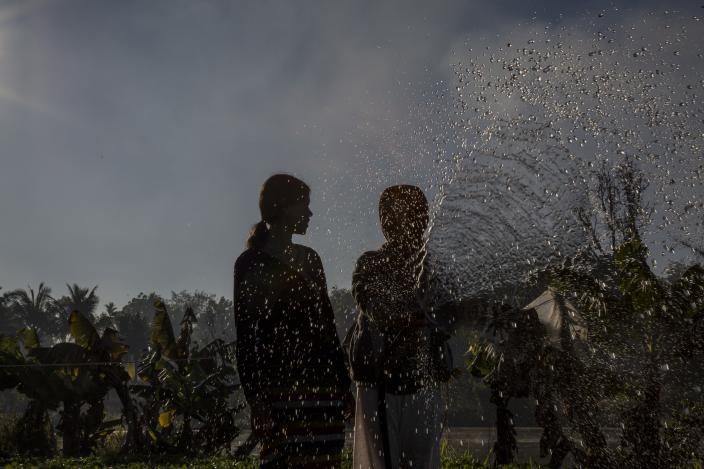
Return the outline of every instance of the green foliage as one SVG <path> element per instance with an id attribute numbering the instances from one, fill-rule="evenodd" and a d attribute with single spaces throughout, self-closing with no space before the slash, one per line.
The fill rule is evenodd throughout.
<path id="1" fill-rule="evenodd" d="M 158 300 L 156 296 L 141 295 L 120 311 L 113 305 L 106 305 L 106 314 L 99 318 L 103 331 L 100 335 L 90 320 L 96 301 L 95 290 L 82 289 L 75 285 L 69 288 L 72 297 L 61 298 L 60 304 L 82 304 L 90 316 L 75 310 L 68 316 L 67 329 L 73 340 L 42 347 L 36 330 L 28 327 L 20 330 L 15 336 L 0 336 L 0 364 L 17 366 L 0 368 L 1 389 L 15 389 L 29 398 L 30 403 L 15 429 L 35 449 L 13 446 L 14 453 L 51 455 L 56 449 L 56 441 L 49 420 L 49 413 L 58 412 L 60 419 L 56 429 L 62 433 L 64 455 L 80 455 L 95 451 L 119 427 L 126 424 L 127 432 L 121 432 L 122 451 L 138 451 L 146 447 L 161 449 L 184 447 L 195 452 L 209 453 L 226 445 L 239 433 L 234 418 L 243 406 L 234 402 L 233 395 L 237 387 L 233 344 L 216 339 L 201 347 L 192 343 L 196 313 L 187 305 L 181 310 L 181 333 L 176 337 L 165 305 L 159 300 L 148 309 L 156 312 L 151 329 L 144 326 L 145 301 Z M 133 324 L 135 331 L 150 338 L 150 348 L 143 357 L 140 369 L 141 381 L 128 388 L 130 377 L 121 364 L 129 349 L 114 326 L 121 326 Z M 193 297 L 206 312 L 214 313 L 231 310 L 231 301 L 216 302 L 211 294 L 174 294 L 175 300 Z M 104 399 L 109 389 L 115 389 L 123 406 L 123 418 L 105 421 Z M 25 295 L 31 304 L 48 300 L 48 289 L 41 285 L 39 301 L 32 293 Z M 50 432 L 45 445 L 39 444 L 39 434 L 47 425 Z M 135 395 L 141 407 L 135 408 Z M 13 298 L 22 296 L 15 292 Z"/>
<path id="2" fill-rule="evenodd" d="M 4 414 L 0 413 L 0 459 L 9 457 L 9 455 L 18 453 L 14 445 L 14 431 L 17 418 L 11 414 Z"/>
<path id="3" fill-rule="evenodd" d="M 115 312 L 112 318 L 112 323 L 129 346 L 134 358 L 138 358 L 148 346 L 149 340 L 150 319 L 153 315 L 154 303 L 158 297 L 154 292 L 147 295 L 143 293 L 139 293 L 136 297 L 131 299 L 123 308 Z"/>
<path id="4" fill-rule="evenodd" d="M 636 218 L 638 207 L 632 204 L 619 221 L 611 224 L 622 231 L 612 237 L 614 244 L 612 252 L 585 253 L 565 264 L 551 267 L 544 275 L 560 301 L 571 300 L 587 323 L 588 342 L 573 341 L 564 325 L 559 348 L 542 343 L 541 335 L 524 334 L 525 325 L 510 327 L 500 321 L 493 324 L 496 339 L 492 345 L 474 341 L 470 343 L 467 366 L 473 375 L 482 379 L 492 389 L 492 400 L 497 410 L 497 459 L 504 461 L 512 456 L 513 443 L 507 399 L 528 395 L 536 399 L 536 420 L 544 429 L 541 445 L 542 455 L 552 454 L 550 467 L 558 467 L 567 453 L 572 453 L 577 461 L 586 467 L 685 467 L 702 458 L 702 447 L 692 443 L 701 440 L 701 419 L 695 415 L 702 398 L 699 386 L 704 374 L 700 365 L 704 355 L 704 268 L 698 265 L 682 268 L 679 276 L 667 279 L 655 276 L 648 263 L 648 249 L 640 238 Z M 614 419 L 624 427 L 619 452 L 609 449 L 600 428 L 606 418 L 598 411 L 605 400 L 616 403 Z M 690 399 L 694 404 L 682 404 L 681 399 Z"/>
<path id="5" fill-rule="evenodd" d="M 492 344 L 475 338 L 470 339 L 465 362 L 467 368 L 470 372 L 472 376 L 482 379 L 488 378 L 497 369 L 499 357 L 498 359 L 495 349 Z"/>
<path id="6" fill-rule="evenodd" d="M 47 413 L 32 401 L 30 409 L 21 416 L 14 414 L 0 414 L 0 458 L 7 457 L 17 454 L 30 455 L 40 457 L 49 457 L 55 454 L 56 438 Z"/>
<path id="7" fill-rule="evenodd" d="M 191 346 L 191 336 L 196 318 L 192 309 L 188 308 L 183 317 L 179 336 L 176 340 L 166 306 L 158 299 L 155 303 L 155 314 L 150 333 L 150 349 L 140 362 L 138 372 L 141 382 L 130 387 L 134 394 L 139 397 L 142 425 L 146 430 L 146 436 L 155 450 L 182 451 L 200 453 L 209 453 L 228 445 L 240 432 L 234 420 L 243 406 L 232 401 L 238 387 L 234 362 L 234 344 L 217 339 L 202 347 Z"/>
<path id="8" fill-rule="evenodd" d="M 512 414 L 508 407 L 510 399 L 528 397 L 531 390 L 531 372 L 535 369 L 542 346 L 543 329 L 538 321 L 534 311 L 521 311 L 503 304 L 478 304 L 474 307 L 487 308 L 493 318 L 491 326 L 491 331 L 496 340 L 492 342 L 481 340 L 477 337 L 471 338 L 466 356 L 466 365 L 471 375 L 481 379 L 491 390 L 490 402 L 495 405 L 497 426 L 497 440 L 494 446 L 497 463 L 506 464 L 512 461 L 517 448 Z"/>
<path id="9" fill-rule="evenodd" d="M 95 469 L 103 467 L 126 469 L 181 469 L 185 468 L 204 469 L 255 469 L 259 467 L 258 460 L 251 458 L 243 460 L 236 460 L 232 458 L 223 456 L 217 457 L 191 457 L 160 455 L 147 458 L 139 456 L 130 456 L 110 457 L 106 458 L 95 456 L 80 458 L 64 458 L 42 459 L 17 458 L 6 461 L 3 467 L 7 469 Z"/>
<path id="10" fill-rule="evenodd" d="M 697 454 L 704 439 L 704 403 L 700 402 L 690 402 L 684 401 L 681 409 L 675 412 L 668 421 L 663 433 L 663 439 L 666 453 L 663 459 L 666 463 L 673 467 L 678 464 L 685 466 L 693 466 L 699 461 Z"/>
<path id="11" fill-rule="evenodd" d="M 615 289 L 601 283 L 594 274 L 579 272 L 573 266 L 552 272 L 562 281 L 558 284 L 565 295 L 575 296 L 585 317 L 591 322 L 591 344 L 597 351 L 595 357 L 614 364 L 618 373 L 612 375 L 614 379 L 610 394 L 601 389 L 603 395 L 620 396 L 627 403 L 621 419 L 624 424 L 622 444 L 624 448 L 622 463 L 635 467 L 659 467 L 672 464 L 676 445 L 666 441 L 661 421 L 672 416 L 673 396 L 682 395 L 682 387 L 701 379 L 699 363 L 702 358 L 702 330 L 695 327 L 702 322 L 704 299 L 704 278 L 702 267 L 697 265 L 687 268 L 680 278 L 672 283 L 657 277 L 647 265 L 647 250 L 636 234 L 627 239 L 614 250 L 609 276 L 614 280 Z M 594 376 L 609 375 L 608 368 L 591 371 Z M 574 293 L 589 292 L 580 296 Z"/>
<path id="12" fill-rule="evenodd" d="M 17 339 L 20 344 L 27 350 L 31 350 L 39 347 L 40 345 L 39 338 L 36 330 L 31 328 L 26 327 L 18 331 L 17 335 Z"/>
<path id="13" fill-rule="evenodd" d="M 15 331 L 17 327 L 28 326 L 34 329 L 38 335 L 46 340 L 51 339 L 59 335 L 62 329 L 61 314 L 61 308 L 51 295 L 51 289 L 41 282 L 36 290 L 31 288 L 8 291 L 0 297 L 0 309 L 8 326 L 15 325 L 13 329 L 4 329 L 8 332 Z"/>
<path id="14" fill-rule="evenodd" d="M 77 459 L 66 458 L 44 459 L 34 459 L 24 458 L 7 460 L 4 468 L 9 469 L 91 469 L 107 466 L 118 469 L 146 469 L 150 468 L 173 469 L 181 469 L 185 467 L 199 469 L 254 469 L 259 467 L 258 460 L 254 457 L 238 460 L 228 456 L 204 457 L 186 457 L 179 455 L 159 455 L 146 458 L 138 456 L 123 456 L 102 458 L 97 456 Z M 447 469 L 539 469 L 543 466 L 532 463 L 501 465 L 496 466 L 486 461 L 479 460 L 469 453 L 461 453 L 446 449 L 442 452 L 442 468 Z M 351 453 L 347 451 L 343 460 L 342 469 L 351 469 Z M 701 469 L 701 466 L 691 466 L 695 469 Z"/>
<path id="15" fill-rule="evenodd" d="M 691 394 L 692 386 L 702 380 L 701 362 L 703 358 L 704 270 L 698 265 L 682 268 L 679 278 L 661 278 L 655 275 L 648 264 L 648 250 L 640 237 L 635 218 L 640 209 L 632 203 L 624 222 L 618 223 L 621 231 L 615 239 L 612 252 L 551 269 L 550 276 L 552 286 L 575 301 L 589 325 L 590 352 L 577 364 L 591 379 L 561 379 L 561 386 L 620 402 L 619 420 L 623 427 L 620 452 L 614 454 L 613 464 L 628 467 L 646 468 L 687 466 L 701 449 L 691 446 L 691 437 L 683 437 L 679 443 L 673 435 L 686 435 L 696 427 L 694 420 L 680 417 L 681 399 L 689 396 L 701 403 L 701 393 Z M 670 422 L 666 428 L 663 424 L 664 420 Z"/>
<path id="16" fill-rule="evenodd" d="M 11 432 L 11 436 L 13 443 L 13 452 L 20 454 L 38 456 L 52 456 L 56 451 L 56 438 L 47 409 L 38 401 L 34 400 L 29 402 L 28 406 L 23 415 L 15 422 Z"/>
<path id="17" fill-rule="evenodd" d="M 158 300 L 154 303 L 155 312 L 150 331 L 150 346 L 157 350 L 159 350 L 164 357 L 174 359 L 180 357 L 176 349 L 176 343 L 172 325 L 166 307 L 162 301 Z"/>
<path id="18" fill-rule="evenodd" d="M 204 344 L 219 338 L 227 342 L 235 341 L 233 305 L 232 301 L 223 297 L 217 298 L 212 294 L 197 290 L 193 292 L 182 291 L 178 292 L 171 292 L 171 298 L 165 302 L 172 320 L 175 323 L 181 321 L 189 308 L 198 319 L 193 328 L 190 340 Z"/>
<path id="19" fill-rule="evenodd" d="M 103 398 L 111 388 L 117 389 L 119 396 L 126 396 L 125 390 L 129 377 L 119 362 L 126 350 L 114 330 L 107 329 L 101 338 L 90 322 L 78 310 L 70 314 L 70 331 L 74 342 L 58 343 L 51 347 L 41 347 L 36 331 L 26 328 L 19 331 L 16 337 L 0 337 L 0 363 L 14 366 L 1 369 L 3 387 L 16 389 L 29 398 L 30 402 L 23 416 L 18 423 L 17 431 L 25 441 L 34 443 L 33 432 L 38 432 L 48 424 L 48 411 L 59 411 L 60 419 L 57 429 L 62 432 L 64 455 L 86 454 L 121 421 L 104 422 Z M 129 408 L 129 399 L 122 404 Z M 26 452 L 23 448 L 18 447 L 19 451 Z"/>
<path id="20" fill-rule="evenodd" d="M 92 321 L 95 319 L 94 314 L 97 306 L 99 302 L 99 298 L 96 294 L 97 286 L 90 288 L 84 288 L 74 283 L 74 285 L 66 284 L 69 294 L 58 299 L 57 302 L 64 311 L 77 311 L 84 317 Z"/>
<path id="21" fill-rule="evenodd" d="M 85 349 L 92 350 L 96 345 L 100 339 L 99 335 L 91 323 L 87 320 L 87 318 L 76 310 L 69 315 L 70 332 L 76 344 Z"/>

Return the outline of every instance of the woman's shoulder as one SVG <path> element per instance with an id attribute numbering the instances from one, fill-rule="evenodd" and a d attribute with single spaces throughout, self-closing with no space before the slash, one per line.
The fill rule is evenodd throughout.
<path id="1" fill-rule="evenodd" d="M 261 251 L 255 248 L 248 248 L 241 253 L 235 262 L 234 269 L 235 273 L 245 273 L 261 267 L 264 259 Z"/>
<path id="2" fill-rule="evenodd" d="M 386 257 L 381 250 L 374 250 L 370 251 L 366 251 L 359 257 L 357 261 L 355 270 L 359 272 L 377 268 L 385 261 Z"/>
<path id="3" fill-rule="evenodd" d="M 321 259 L 318 253 L 312 248 L 308 246 L 293 243 L 292 247 L 293 246 L 295 257 L 299 259 L 303 259 L 310 264 L 317 264 L 322 263 Z"/>

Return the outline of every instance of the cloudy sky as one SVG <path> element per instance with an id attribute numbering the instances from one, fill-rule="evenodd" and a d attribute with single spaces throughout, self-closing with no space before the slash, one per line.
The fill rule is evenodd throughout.
<path id="1" fill-rule="evenodd" d="M 0 1 L 0 285 L 5 290 L 46 282 L 59 294 L 68 282 L 97 288 L 102 301 L 122 304 L 141 291 L 202 290 L 231 297 L 232 263 L 242 249 L 250 226 L 258 220 L 257 197 L 262 180 L 274 172 L 292 172 L 311 184 L 314 216 L 309 235 L 300 241 L 317 249 L 325 264 L 330 285 L 348 286 L 356 257 L 381 243 L 376 220 L 376 199 L 385 186 L 404 181 L 428 186 L 439 170 L 433 159 L 452 87 L 452 65 L 475 39 L 501 39 L 502 34 L 535 22 L 552 24 L 588 22 L 602 11 L 614 16 L 657 8 L 658 2 L 489 2 L 469 0 L 404 1 L 64 0 Z M 681 2 L 681 9 L 694 9 L 692 2 Z"/>

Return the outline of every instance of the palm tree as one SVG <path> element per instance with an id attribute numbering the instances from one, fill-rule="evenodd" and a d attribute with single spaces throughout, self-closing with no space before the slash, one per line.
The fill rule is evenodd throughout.
<path id="1" fill-rule="evenodd" d="M 110 317 L 114 317 L 118 310 L 114 302 L 110 302 L 104 305 L 105 309 L 104 315 L 105 314 Z"/>
<path id="2" fill-rule="evenodd" d="M 78 311 L 87 318 L 92 321 L 95 319 L 95 310 L 99 302 L 99 298 L 95 293 L 97 286 L 96 286 L 91 289 L 87 288 L 83 288 L 74 283 L 73 285 L 67 284 L 69 292 L 69 297 L 65 296 L 61 298 L 61 304 L 65 307 L 67 311 Z"/>
<path id="3" fill-rule="evenodd" d="M 118 307 L 112 302 L 108 302 L 110 303 L 105 304 L 103 313 L 99 315 L 96 319 L 95 326 L 97 329 L 104 330 L 109 327 L 110 328 L 116 328 L 115 323 L 116 318 L 119 312 Z"/>
<path id="4" fill-rule="evenodd" d="M 10 316 L 14 316 L 21 325 L 34 328 L 41 335 L 51 340 L 58 335 L 60 322 L 58 315 L 59 309 L 55 300 L 51 295 L 51 289 L 41 282 L 36 292 L 30 287 L 26 290 L 22 289 L 18 289 L 8 292 L 3 296 L 5 308 L 10 312 Z"/>

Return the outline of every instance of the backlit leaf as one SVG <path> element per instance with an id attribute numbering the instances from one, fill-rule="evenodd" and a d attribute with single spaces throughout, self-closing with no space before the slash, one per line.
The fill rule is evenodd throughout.
<path id="1" fill-rule="evenodd" d="M 70 331 L 72 336 L 77 344 L 90 350 L 93 349 L 100 339 L 99 335 L 93 326 L 81 313 L 75 310 L 70 315 L 69 319 L 70 323 Z"/>
<path id="2" fill-rule="evenodd" d="M 172 358 L 171 356 L 174 352 L 175 340 L 173 329 L 168 313 L 164 304 L 160 299 L 154 302 L 155 314 L 151 325 L 150 338 L 150 342 L 152 346 L 161 350 L 163 355 Z"/>
<path id="3" fill-rule="evenodd" d="M 161 412 L 159 415 L 159 425 L 164 428 L 168 428 L 172 425 L 175 413 L 175 410 L 169 410 L 167 411 Z"/>
<path id="4" fill-rule="evenodd" d="M 18 331 L 17 336 L 18 340 L 22 343 L 26 350 L 30 350 L 39 346 L 39 340 L 37 332 L 34 328 L 26 327 Z"/>
<path id="5" fill-rule="evenodd" d="M 109 354 L 111 361 L 120 361 L 124 355 L 128 352 L 129 348 L 128 345 L 123 342 L 116 330 L 109 328 L 107 328 L 104 332 L 100 340 L 100 348 Z"/>

